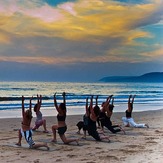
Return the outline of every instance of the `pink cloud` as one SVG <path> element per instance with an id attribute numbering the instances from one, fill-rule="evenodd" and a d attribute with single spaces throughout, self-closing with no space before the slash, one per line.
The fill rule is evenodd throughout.
<path id="1" fill-rule="evenodd" d="M 51 22 L 59 20 L 63 18 L 62 12 L 61 14 L 59 10 L 59 9 L 51 7 L 46 4 L 38 5 L 34 5 L 34 3 L 32 7 L 27 1 L 28 4 L 26 6 L 25 2 L 23 5 L 18 3 L 18 1 L 16 0 L 15 1 L 13 0 L 12 3 L 9 3 L 9 1 L 4 2 L 0 2 L 0 13 L 7 15 L 13 15 L 14 13 L 18 13 L 35 18 L 38 18 L 46 22 Z"/>

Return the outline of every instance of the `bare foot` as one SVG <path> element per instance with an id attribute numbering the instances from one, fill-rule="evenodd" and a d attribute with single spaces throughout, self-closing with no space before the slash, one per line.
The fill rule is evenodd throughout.
<path id="1" fill-rule="evenodd" d="M 148 128 L 149 128 L 149 125 L 147 124 L 144 125 Z"/>
<path id="2" fill-rule="evenodd" d="M 14 145 L 21 146 L 21 143 L 17 143 Z"/>
<path id="3" fill-rule="evenodd" d="M 81 137 L 81 139 L 86 139 L 86 136 L 82 136 L 84 137 Z"/>
<path id="4" fill-rule="evenodd" d="M 126 134 L 125 130 L 119 125 L 121 131 L 125 134 Z"/>
<path id="5" fill-rule="evenodd" d="M 128 124 L 126 125 L 124 126 L 126 127 L 130 127 L 130 125 Z"/>
<path id="6" fill-rule="evenodd" d="M 42 132 L 44 133 L 48 133 L 50 132 L 46 130 L 44 131 Z"/>
<path id="7" fill-rule="evenodd" d="M 79 144 L 79 139 L 76 139 L 76 142 L 78 146 Z"/>
<path id="8" fill-rule="evenodd" d="M 56 143 L 57 141 L 53 139 L 52 141 L 51 139 L 51 142 Z"/>

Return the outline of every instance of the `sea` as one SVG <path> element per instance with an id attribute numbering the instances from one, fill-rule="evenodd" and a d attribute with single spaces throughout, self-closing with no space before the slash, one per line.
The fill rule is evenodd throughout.
<path id="1" fill-rule="evenodd" d="M 94 97 L 98 96 L 98 105 L 101 106 L 101 103 L 104 102 L 109 95 L 114 95 L 114 112 L 125 112 L 127 106 L 128 96 L 131 94 L 136 95 L 134 103 L 134 110 L 135 112 L 139 111 L 158 110 L 163 108 L 163 83 L 132 83 L 134 82 L 128 83 L 105 83 L 101 82 L 95 83 L 86 83 L 64 82 L 0 82 L 0 118 L 12 118 L 21 117 L 21 100 L 22 94 L 25 98 L 25 108 L 28 109 L 29 107 L 29 100 L 33 95 L 32 108 L 37 101 L 37 94 L 42 96 L 42 105 L 41 109 L 44 116 L 56 116 L 57 112 L 54 106 L 54 102 L 53 97 L 56 92 L 57 102 L 60 103 L 62 102 L 62 93 L 66 92 L 67 115 L 80 115 L 85 113 L 85 102 L 87 97 L 89 98 L 93 95 Z M 95 105 L 95 99 L 94 102 Z"/>

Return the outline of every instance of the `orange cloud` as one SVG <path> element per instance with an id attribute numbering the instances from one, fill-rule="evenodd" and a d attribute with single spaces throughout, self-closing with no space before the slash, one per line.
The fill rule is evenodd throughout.
<path id="1" fill-rule="evenodd" d="M 16 38 L 20 39 L 37 38 L 41 37 L 48 40 L 52 38 L 55 40 L 59 38 L 60 40 L 78 42 L 79 45 L 86 42 L 91 45 L 90 49 L 98 46 L 100 50 L 92 58 L 92 52 L 90 56 L 82 55 L 87 49 L 82 49 L 78 46 L 79 53 L 75 55 L 72 48 L 72 56 L 67 56 L 66 50 L 64 51 L 62 59 L 57 53 L 48 58 L 45 53 L 43 56 L 41 46 L 25 44 L 24 45 L 34 57 L 6 57 L 2 56 L 1 60 L 8 61 L 37 63 L 54 64 L 62 63 L 85 62 L 85 61 L 90 62 L 124 61 L 135 62 L 142 61 L 144 55 L 149 55 L 145 47 L 144 52 L 142 47 L 148 45 L 148 41 L 140 44 L 136 39 L 143 38 L 152 38 L 153 36 L 150 32 L 142 30 L 142 27 L 159 23 L 162 21 L 163 12 L 162 11 L 163 1 L 159 0 L 151 1 L 147 4 L 135 4 L 129 5 L 115 1 L 95 0 L 91 1 L 85 0 L 79 0 L 72 3 L 65 3 L 56 7 L 49 6 L 36 0 L 32 4 L 32 1 L 23 1 L 24 3 L 19 4 L 17 0 L 13 0 L 13 4 L 9 3 L 7 4 L 3 1 L 0 2 L 0 22 L 1 28 L 0 39 L 0 43 L 13 43 Z M 105 46 L 106 50 L 103 50 L 103 46 Z M 114 42 L 111 40 L 118 40 Z M 79 58 L 78 54 L 81 54 Z M 37 57 L 41 55 L 43 57 Z M 64 43 L 63 48 L 64 50 Z"/>

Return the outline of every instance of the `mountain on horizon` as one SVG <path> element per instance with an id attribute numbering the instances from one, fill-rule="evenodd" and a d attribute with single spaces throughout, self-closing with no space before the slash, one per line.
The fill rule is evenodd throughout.
<path id="1" fill-rule="evenodd" d="M 163 72 L 149 72 L 151 73 L 147 73 L 140 76 L 115 76 L 105 77 L 99 80 L 99 81 L 104 82 L 163 82 Z"/>

